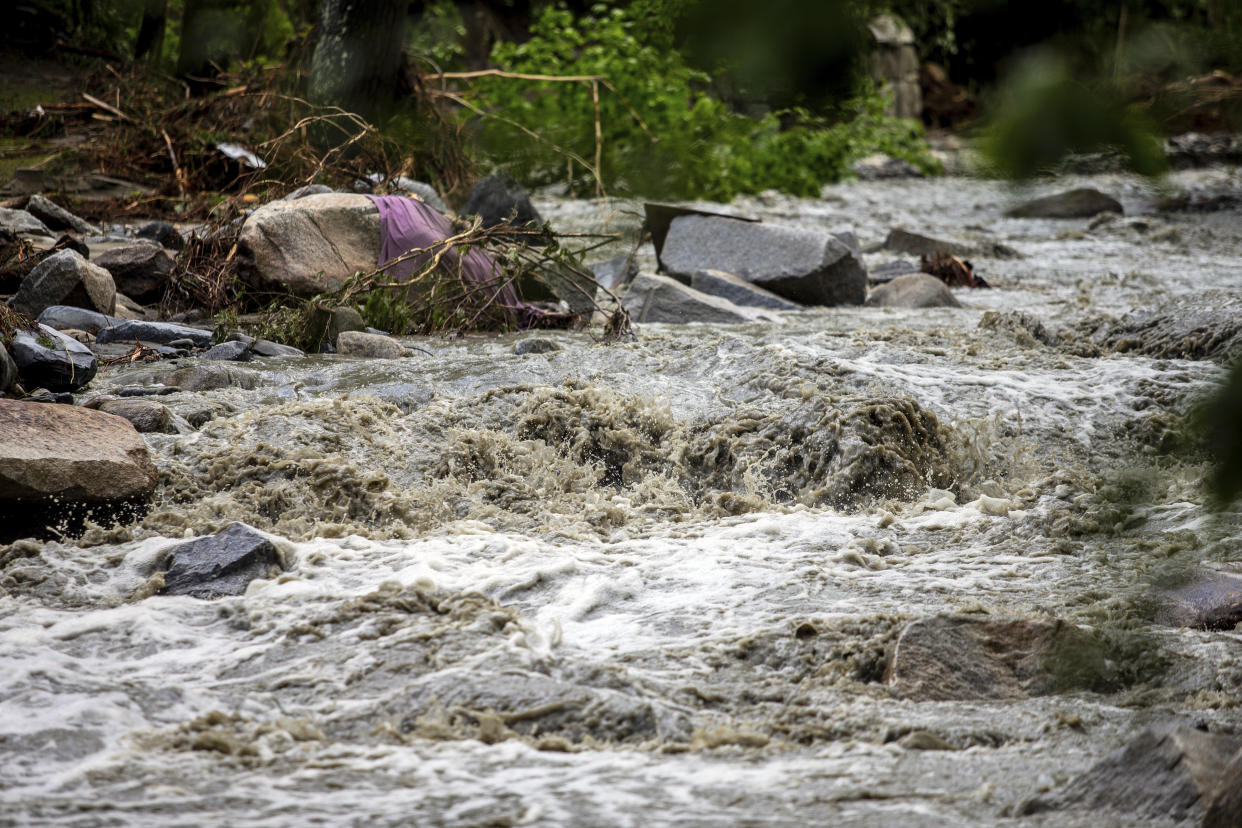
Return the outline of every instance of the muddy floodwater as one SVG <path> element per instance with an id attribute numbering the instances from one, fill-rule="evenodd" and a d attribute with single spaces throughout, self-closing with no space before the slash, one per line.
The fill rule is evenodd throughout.
<path id="1" fill-rule="evenodd" d="M 1207 509 L 1207 459 L 1184 421 L 1189 407 L 1224 376 L 1227 354 L 1242 351 L 1242 208 L 1220 196 L 1242 192 L 1235 167 L 1173 173 L 1160 189 L 1123 175 L 1065 178 L 1022 190 L 968 178 L 834 185 L 816 200 L 761 195 L 729 206 L 771 222 L 856 232 L 872 268 L 899 256 L 878 249 L 892 227 L 964 243 L 991 290 L 956 290 L 964 309 L 817 308 L 753 326 L 641 325 L 635 342 L 604 345 L 589 332 L 544 332 L 561 350 L 515 356 L 516 335 L 407 341 L 426 352 L 404 360 L 274 359 L 238 367 L 257 386 L 161 396 L 179 418 L 181 434 L 147 435 L 161 485 L 143 521 L 70 541 L 0 546 L 0 825 L 717 826 L 1103 825 L 1087 811 L 1019 817 L 1021 802 L 1059 786 L 1152 723 L 1180 721 L 1221 733 L 1242 734 L 1242 633 L 1183 630 L 1159 625 L 1159 591 L 1197 569 L 1226 569 L 1242 560 L 1240 513 Z M 897 636 L 909 622 L 943 613 L 1062 620 L 1092 632 L 1099 646 L 1065 665 L 1050 694 L 1010 700 L 920 701 L 896 698 L 883 679 Z M 210 601 L 155 595 L 168 548 L 241 520 L 277 538 L 285 570 L 236 597 Z M 1121 198 L 1128 215 L 1061 221 L 1004 218 L 1020 199 L 1087 185 Z M 637 204 L 540 198 L 536 205 L 557 229 L 636 233 Z M 101 371 L 92 393 L 159 382 L 166 363 Z"/>

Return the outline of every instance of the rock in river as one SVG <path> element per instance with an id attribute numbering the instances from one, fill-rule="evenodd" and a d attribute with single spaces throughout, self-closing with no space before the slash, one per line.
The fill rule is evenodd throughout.
<path id="1" fill-rule="evenodd" d="M 337 350 L 340 355 L 367 358 L 392 359 L 411 356 L 412 352 L 391 337 L 381 334 L 376 334 L 359 331 L 344 331 L 338 337 Z"/>
<path id="2" fill-rule="evenodd" d="M 1092 188 L 1081 188 L 1033 200 L 1007 211 L 1006 216 L 1021 218 L 1089 218 L 1101 213 L 1108 212 L 1120 214 L 1124 212 L 1122 205 L 1114 198 Z"/>
<path id="3" fill-rule="evenodd" d="M 119 318 L 83 308 L 63 305 L 53 305 L 43 310 L 36 319 L 40 323 L 59 330 L 73 329 L 95 334 L 101 329 L 121 323 Z"/>
<path id="4" fill-rule="evenodd" d="M 181 340 L 189 340 L 194 347 L 205 348 L 211 344 L 212 335 L 210 331 L 169 322 L 150 322 L 138 320 L 127 320 L 99 331 L 96 341 L 100 344 L 117 342 L 128 343 L 135 341 L 148 342 L 168 346 Z"/>
<path id="5" fill-rule="evenodd" d="M 110 272 L 88 261 L 74 250 L 61 250 L 46 258 L 29 273 L 10 302 L 13 308 L 34 318 L 52 305 L 67 305 L 84 308 L 108 315 L 114 314 L 116 303 L 116 287 Z"/>
<path id="6" fill-rule="evenodd" d="M 254 578 L 268 577 L 282 568 L 279 553 L 274 544 L 265 536 L 243 523 L 235 522 L 217 534 L 198 539 L 174 548 L 169 555 L 161 595 L 184 595 L 204 599 L 241 595 Z"/>
<path id="7" fill-rule="evenodd" d="M 728 273 L 712 270 L 703 270 L 695 273 L 691 280 L 690 286 L 698 291 L 725 299 L 737 305 L 764 308 L 775 310 L 803 310 L 802 306 L 782 298 L 773 293 Z"/>
<path id="8" fill-rule="evenodd" d="M 65 501 L 105 502 L 148 495 L 154 488 L 158 477 L 143 439 L 126 419 L 81 407 L 0 400 L 0 501 L 58 499 Z"/>
<path id="9" fill-rule="evenodd" d="M 1218 786 L 1232 757 L 1242 748 L 1242 738 L 1208 733 L 1186 726 L 1148 728 L 1061 790 L 1029 800 L 1020 809 L 1023 815 L 1062 810 L 1103 810 L 1132 817 L 1138 820 L 1202 824 L 1210 806 L 1216 806 L 1218 817 L 1230 806 L 1225 796 L 1218 797 Z M 1238 822 L 1225 821 L 1218 824 L 1236 826 Z"/>
<path id="10" fill-rule="evenodd" d="M 717 216 L 683 215 L 672 220 L 660 254 L 660 260 L 668 273 L 687 282 L 700 270 L 718 270 L 730 273 L 787 299 L 805 305 L 861 305 L 866 298 L 867 276 L 862 263 L 846 244 L 830 233 L 764 224 Z"/>
<path id="11" fill-rule="evenodd" d="M 725 299 L 699 292 L 674 279 L 656 274 L 642 273 L 634 279 L 621 302 L 634 323 L 687 323 L 696 322 L 726 324 L 745 323 L 772 317 L 754 308 L 744 308 Z"/>
<path id="12" fill-rule="evenodd" d="M 961 307 L 961 304 L 945 284 L 935 277 L 921 273 L 913 273 L 898 277 L 873 289 L 866 302 L 867 306 L 903 308 Z"/>
<path id="13" fill-rule="evenodd" d="M 1160 619 L 1171 625 L 1209 630 L 1233 630 L 1242 620 L 1242 578 L 1222 573 L 1204 573 L 1190 583 L 1166 593 L 1164 597 L 1166 605 Z"/>
<path id="14" fill-rule="evenodd" d="M 28 331 L 19 331 L 14 335 L 11 345 L 11 355 L 17 366 L 21 382 L 28 388 L 43 387 L 52 391 L 73 391 L 86 385 L 94 378 L 98 365 L 97 358 L 93 352 L 80 342 L 45 325 L 39 325 L 39 334 Z"/>
<path id="15" fill-rule="evenodd" d="M 129 398 L 98 398 L 86 403 L 86 407 L 124 418 L 140 433 L 171 433 L 171 412 L 166 406 L 153 400 Z"/>

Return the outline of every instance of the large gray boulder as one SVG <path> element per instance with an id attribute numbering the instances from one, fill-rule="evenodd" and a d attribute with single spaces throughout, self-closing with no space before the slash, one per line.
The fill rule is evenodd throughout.
<path id="1" fill-rule="evenodd" d="M 712 216 L 686 215 L 673 219 L 659 255 L 667 273 L 689 282 L 699 270 L 718 270 L 733 274 L 787 299 L 806 305 L 861 305 L 866 298 L 867 276 L 861 261 L 846 244 L 832 234 Z"/>
<path id="2" fill-rule="evenodd" d="M 24 330 L 15 333 L 10 346 L 13 359 L 16 364 L 22 384 L 28 389 L 42 387 L 54 392 L 70 392 L 85 386 L 94 378 L 98 367 L 97 357 L 89 348 L 76 340 L 46 325 L 38 325 L 38 333 Z"/>
<path id="3" fill-rule="evenodd" d="M 65 502 L 106 502 L 148 495 L 156 486 L 158 475 L 143 439 L 127 420 L 106 413 L 73 406 L 0 400 L 0 501 L 60 499 Z"/>
<path id="4" fill-rule="evenodd" d="M 56 305 L 66 305 L 84 308 L 112 316 L 116 307 L 116 287 L 110 272 L 88 261 L 74 250 L 61 250 L 46 258 L 29 273 L 9 303 L 15 309 L 33 318 L 49 307 Z"/>
<path id="5" fill-rule="evenodd" d="M 173 259 L 159 246 L 140 244 L 106 251 L 95 258 L 95 264 L 110 271 L 118 291 L 141 303 L 156 303 L 163 298 L 174 263 Z"/>
<path id="6" fill-rule="evenodd" d="M 210 599 L 243 594 L 250 582 L 256 578 L 268 577 L 282 569 L 279 552 L 269 539 L 246 524 L 235 522 L 219 533 L 180 545 L 169 552 L 161 595 L 184 595 L 201 599 Z"/>
<path id="7" fill-rule="evenodd" d="M 698 291 L 725 299 L 737 305 L 789 311 L 803 309 L 801 305 L 787 300 L 758 286 L 725 272 L 713 270 L 697 271 L 692 277 L 690 286 Z"/>
<path id="8" fill-rule="evenodd" d="M 1034 798 L 1021 806 L 1022 815 L 1061 810 L 1100 810 L 1128 816 L 1146 823 L 1171 821 L 1183 824 L 1204 824 L 1210 807 L 1216 811 L 1214 818 L 1229 816 L 1227 794 L 1220 794 L 1219 785 L 1233 756 L 1242 748 L 1242 738 L 1208 733 L 1184 725 L 1156 727 L 1145 730 L 1127 744 L 1058 791 Z M 1225 820 L 1221 825 L 1237 826 L 1238 822 Z M 1236 820 L 1238 813 L 1235 807 L 1232 816 Z"/>
<path id="9" fill-rule="evenodd" d="M 94 334 L 103 329 L 121 323 L 121 319 L 84 308 L 62 305 L 53 305 L 43 310 L 37 317 L 38 322 L 58 330 L 70 329 L 83 331 Z"/>
<path id="10" fill-rule="evenodd" d="M 898 277 L 873 289 L 867 299 L 866 305 L 876 307 L 909 308 L 962 307 L 961 304 L 945 284 L 935 277 L 921 273 L 913 273 Z"/>
<path id="11" fill-rule="evenodd" d="M 27 211 L 16 209 L 0 208 L 0 228 L 6 228 L 19 233 L 28 233 L 52 236 L 54 234 L 44 223 Z"/>
<path id="12" fill-rule="evenodd" d="M 259 378 L 255 373 L 228 363 L 213 362 L 200 362 L 177 369 L 158 378 L 162 384 L 169 387 L 175 387 L 188 392 L 208 391 L 232 388 L 255 389 L 259 383 Z"/>
<path id="13" fill-rule="evenodd" d="M 1054 218 L 1058 219 L 1089 218 L 1104 212 L 1124 214 L 1123 206 L 1115 199 L 1093 188 L 1080 188 L 1033 200 L 1007 211 L 1006 216 L 1022 218 Z"/>
<path id="14" fill-rule="evenodd" d="M 87 407 L 124 418 L 140 433 L 169 433 L 173 431 L 171 410 L 166 406 L 153 400 L 138 398 L 116 398 L 107 397 L 94 399 L 86 403 Z"/>
<path id="15" fill-rule="evenodd" d="M 99 229 L 43 196 L 37 194 L 29 197 L 25 210 L 41 221 L 50 229 L 59 231 L 70 230 L 85 235 L 95 235 L 99 233 Z"/>
<path id="16" fill-rule="evenodd" d="M 99 331 L 96 340 L 97 344 L 144 342 L 165 345 L 182 340 L 190 340 L 196 348 L 209 348 L 213 333 L 202 329 L 170 322 L 151 322 L 139 320 L 125 320 Z"/>
<path id="17" fill-rule="evenodd" d="M 634 323 L 687 323 L 696 322 L 722 324 L 737 324 L 772 318 L 756 309 L 739 306 L 725 299 L 699 292 L 674 279 L 656 274 L 640 273 L 632 282 L 621 302 Z"/>
<path id="18" fill-rule="evenodd" d="M 392 359 L 412 356 L 413 352 L 403 346 L 396 340 L 389 336 L 361 331 L 344 331 L 339 335 L 336 346 L 338 355 L 365 358 Z"/>
<path id="19" fill-rule="evenodd" d="M 262 206 L 247 218 L 240 231 L 238 245 L 243 278 L 255 289 L 309 297 L 336 289 L 357 272 L 376 270 L 382 233 L 378 210 L 370 199 L 360 194 L 326 193 L 306 196 L 295 200 L 281 200 Z"/>
<path id="20" fill-rule="evenodd" d="M 967 616 L 935 616 L 910 623 L 901 633 L 886 671 L 885 680 L 896 696 L 917 701 L 942 701 L 1020 699 L 1052 692 L 1053 683 L 1048 661 L 1054 647 L 1068 631 L 1068 626 L 1061 623 L 1026 619 L 1003 619 Z"/>

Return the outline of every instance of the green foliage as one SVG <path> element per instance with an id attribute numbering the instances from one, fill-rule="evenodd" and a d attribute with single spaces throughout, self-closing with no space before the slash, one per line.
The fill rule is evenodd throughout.
<path id="1" fill-rule="evenodd" d="M 678 50 L 660 46 L 662 35 L 652 33 L 651 21 L 630 9 L 596 6 L 595 14 L 577 19 L 564 9 L 546 8 L 533 23 L 531 39 L 522 44 L 501 43 L 493 50 L 493 63 L 512 73 L 599 77 L 608 82 L 599 86 L 600 174 L 606 184 L 619 190 L 673 197 L 697 197 L 726 200 L 735 195 L 774 188 L 801 195 L 816 195 L 823 184 L 846 176 L 854 159 L 881 150 L 931 171 L 935 169 L 918 124 L 885 117 L 883 98 L 868 87 L 841 108 L 853 119 L 832 125 L 799 109 L 755 119 L 732 112 L 724 102 L 708 94 L 709 76 L 688 66 Z M 565 173 L 568 156 L 579 160 L 568 164 L 571 177 L 583 175 L 596 154 L 595 107 L 591 82 L 552 82 L 485 77 L 474 88 L 475 103 L 492 116 L 475 121 L 480 142 L 498 160 L 527 180 L 552 180 Z"/>
<path id="2" fill-rule="evenodd" d="M 459 9 L 453 0 L 434 0 L 428 3 L 419 22 L 412 26 L 406 48 L 413 55 L 430 59 L 443 70 L 458 62 L 465 52 L 464 43 L 466 28 Z"/>

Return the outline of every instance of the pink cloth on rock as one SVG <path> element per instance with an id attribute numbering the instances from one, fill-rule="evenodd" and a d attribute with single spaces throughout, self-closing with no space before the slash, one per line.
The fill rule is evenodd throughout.
<path id="1" fill-rule="evenodd" d="M 368 196 L 377 207 L 381 220 L 381 242 L 378 266 L 399 280 L 409 279 L 435 254 L 427 252 L 385 268 L 388 263 L 413 250 L 426 249 L 453 235 L 452 226 L 448 218 L 421 201 L 405 196 Z M 499 286 L 504 277 L 501 269 L 490 255 L 477 248 L 462 253 L 451 249 L 441 261 L 454 268 L 460 260 L 462 276 L 474 284 Z M 519 327 L 528 327 L 542 314 L 538 309 L 520 300 L 511 284 L 497 287 L 495 301 Z"/>

